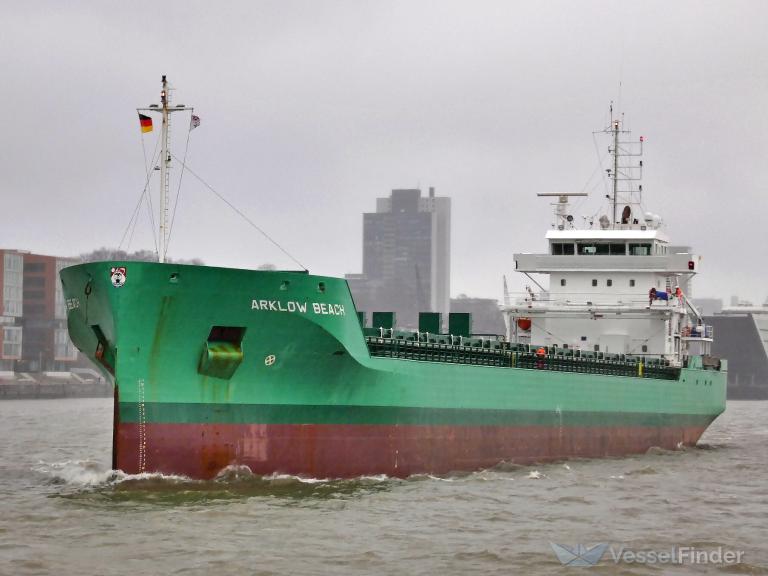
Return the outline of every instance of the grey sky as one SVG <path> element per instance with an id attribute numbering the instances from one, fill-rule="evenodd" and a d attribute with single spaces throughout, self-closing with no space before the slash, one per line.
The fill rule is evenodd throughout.
<path id="1" fill-rule="evenodd" d="M 551 211 L 536 191 L 582 191 L 598 165 L 592 132 L 605 126 L 609 101 L 618 101 L 635 136 L 645 135 L 644 204 L 663 216 L 673 243 L 692 245 L 704 257 L 695 295 L 728 297 L 734 293 L 761 302 L 768 296 L 768 242 L 766 238 L 768 134 L 768 2 L 315 2 L 2 2 L 0 57 L 4 138 L 0 144 L 0 246 L 67 255 L 118 244 L 143 185 L 143 155 L 135 108 L 157 102 L 160 76 L 166 73 L 176 89 L 174 102 L 194 105 L 203 125 L 192 133 L 188 161 L 191 167 L 269 232 L 314 273 L 334 275 L 361 271 L 361 212 L 375 210 L 375 198 L 397 187 L 431 186 L 453 198 L 452 292 L 501 298 L 501 275 L 514 279 L 512 253 L 542 251 Z M 266 262 L 296 267 L 187 174 L 169 255 L 178 258 L 199 257 L 211 265 L 254 267 Z M 152 248 L 148 220 L 144 212 L 130 249 Z M 591 186 L 592 195 L 576 212 L 589 215 L 599 211 L 604 189 Z M 175 124 L 176 153 L 182 155 L 187 120 Z M 155 138 L 145 139 L 149 154 Z"/>

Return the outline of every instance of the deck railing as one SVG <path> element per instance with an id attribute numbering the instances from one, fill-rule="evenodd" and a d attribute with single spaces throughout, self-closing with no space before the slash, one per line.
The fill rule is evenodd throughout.
<path id="1" fill-rule="evenodd" d="M 368 336 L 366 341 L 371 356 L 421 361 L 512 368 L 519 368 L 595 374 L 677 380 L 681 369 L 669 365 L 664 359 L 584 351 L 569 349 L 540 347 L 489 340 L 468 341 L 471 345 L 460 345 L 395 338 Z"/>

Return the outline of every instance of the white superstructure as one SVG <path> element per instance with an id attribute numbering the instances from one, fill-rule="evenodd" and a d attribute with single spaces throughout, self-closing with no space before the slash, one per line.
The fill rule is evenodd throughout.
<path id="1" fill-rule="evenodd" d="M 642 212 L 642 187 L 640 183 L 642 141 L 626 142 L 619 140 L 626 134 L 617 118 L 606 131 L 612 138 L 612 167 L 607 170 L 613 184 L 613 194 L 609 196 L 609 214 L 601 216 L 595 226 L 577 229 L 569 210 L 569 197 L 587 194 L 551 193 L 539 195 L 556 198 L 554 227 L 546 234 L 548 252 L 541 254 L 514 254 L 516 271 L 527 275 L 538 290 L 529 289 L 526 296 L 504 306 L 509 340 L 551 347 L 570 348 L 606 354 L 664 357 L 671 365 L 681 365 L 688 354 L 709 354 L 712 337 L 711 327 L 704 326 L 698 313 L 688 299 L 692 278 L 698 271 L 700 260 L 688 247 L 671 245 L 659 216 Z M 539 282 L 530 274 L 542 274 L 549 277 L 549 286 Z"/>

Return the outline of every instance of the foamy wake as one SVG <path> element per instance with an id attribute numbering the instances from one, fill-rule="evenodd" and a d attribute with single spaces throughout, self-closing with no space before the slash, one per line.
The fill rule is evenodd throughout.
<path id="1" fill-rule="evenodd" d="M 102 463 L 90 460 L 71 460 L 57 463 L 51 463 L 40 461 L 32 470 L 47 477 L 54 483 L 85 487 L 93 487 L 103 485 L 117 484 L 128 481 L 135 481 L 156 480 L 172 482 L 187 482 L 194 481 L 187 477 L 179 475 L 172 475 L 157 473 L 128 474 L 120 470 L 107 469 Z"/>
<path id="2" fill-rule="evenodd" d="M 375 483 L 380 482 L 386 482 L 394 480 L 385 474 L 380 474 L 378 475 L 368 475 L 357 478 L 362 481 Z"/>
<path id="3" fill-rule="evenodd" d="M 88 460 L 77 460 L 54 463 L 48 463 L 40 460 L 33 470 L 49 478 L 54 482 L 82 486 L 92 486 L 108 483 L 115 472 L 104 467 L 101 463 Z"/>
<path id="4" fill-rule="evenodd" d="M 292 482 L 297 481 L 302 483 L 311 484 L 326 483 L 332 480 L 329 478 L 315 478 L 296 475 L 273 473 L 273 474 L 261 477 L 266 481 L 275 483 L 286 482 Z"/>
<path id="5" fill-rule="evenodd" d="M 365 482 L 382 482 L 389 481 L 390 477 L 384 474 L 376 475 L 361 476 L 349 479 L 329 478 L 330 477 L 319 478 L 281 473 L 276 472 L 268 475 L 260 476 L 254 474 L 248 466 L 242 465 L 233 465 L 225 468 L 215 476 L 215 481 L 224 482 L 240 481 L 252 479 L 270 483 L 279 484 L 297 482 L 305 484 L 319 484 L 348 481 Z"/>
<path id="6" fill-rule="evenodd" d="M 294 475 L 278 473 L 262 476 L 262 480 L 277 483 L 294 481 L 306 484 L 317 484 L 337 482 L 355 482 L 374 483 L 387 482 L 393 479 L 385 474 L 373 475 L 367 475 L 344 479 L 336 478 L 316 478 L 298 475 Z"/>
<path id="7" fill-rule="evenodd" d="M 398 480 L 385 474 L 373 475 L 366 475 L 348 479 L 330 478 L 318 478 L 281 473 L 275 473 L 262 476 L 254 474 L 247 465 L 234 465 L 224 468 L 211 481 L 197 480 L 181 475 L 147 472 L 135 474 L 129 474 L 122 471 L 109 469 L 102 463 L 91 460 L 69 460 L 63 462 L 51 463 L 40 461 L 32 470 L 50 479 L 50 483 L 86 488 L 93 488 L 115 486 L 125 483 L 154 484 L 204 484 L 209 481 L 218 484 L 266 483 L 277 486 L 295 483 L 311 485 L 334 484 L 349 482 L 368 484 L 386 483 Z M 438 476 L 431 474 L 418 474 L 410 476 L 407 480 L 421 480 L 445 482 L 454 482 L 469 479 L 491 480 L 496 477 L 494 471 L 482 470 L 467 476 Z M 530 470 L 524 478 L 531 479 L 544 479 L 547 475 L 537 470 Z M 505 479 L 514 480 L 512 476 L 502 475 Z M 563 464 L 564 469 L 570 470 L 569 465 Z"/>
<path id="8" fill-rule="evenodd" d="M 89 460 L 69 460 L 62 462 L 52 463 L 41 461 L 33 467 L 33 471 L 46 477 L 53 483 L 81 487 L 94 487 L 116 485 L 126 482 L 203 483 L 207 481 L 192 479 L 186 476 L 153 472 L 128 474 L 120 470 L 107 469 L 101 462 Z M 247 465 L 232 465 L 221 470 L 212 481 L 216 483 L 231 484 L 247 482 L 264 482 L 272 484 L 289 484 L 295 482 L 305 484 L 321 484 L 344 481 L 370 483 L 379 483 L 388 482 L 393 479 L 384 474 L 362 476 L 350 479 L 320 478 L 278 473 L 263 476 L 255 475 Z M 435 477 L 430 477 L 434 479 L 445 480 Z"/>

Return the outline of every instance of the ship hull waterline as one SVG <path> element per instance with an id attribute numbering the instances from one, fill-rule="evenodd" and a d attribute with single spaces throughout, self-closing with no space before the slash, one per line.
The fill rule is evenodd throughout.
<path id="1" fill-rule="evenodd" d="M 316 478 L 348 478 L 381 474 L 393 477 L 406 477 L 418 474 L 446 474 L 491 468 L 503 462 L 525 465 L 577 458 L 617 457 L 646 452 L 651 446 L 671 450 L 696 444 L 706 426 L 678 427 L 609 427 L 556 428 L 537 426 L 493 428 L 483 427 L 349 425 L 173 424 L 155 424 L 147 426 L 145 434 L 152 439 L 143 467 L 140 462 L 142 436 L 136 423 L 118 426 L 117 435 L 116 468 L 132 474 L 147 471 L 206 479 L 212 478 L 229 466 L 247 466 L 252 473 L 260 475 L 285 474 Z"/>

